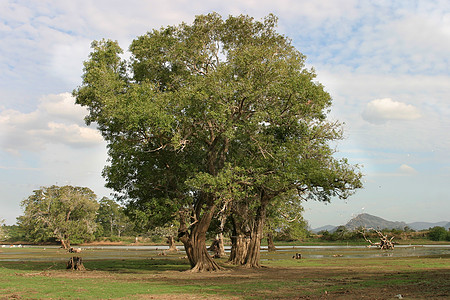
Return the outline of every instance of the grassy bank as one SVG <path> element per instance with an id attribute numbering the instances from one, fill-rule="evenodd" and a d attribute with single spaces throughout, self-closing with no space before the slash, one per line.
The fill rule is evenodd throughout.
<path id="1" fill-rule="evenodd" d="M 65 269 L 65 263 L 70 255 L 59 249 L 29 248 L 0 249 L 0 299 L 26 299 L 30 298 L 59 299 L 75 298 L 82 299 L 287 299 L 303 298 L 312 299 L 330 298 L 353 299 L 367 298 L 378 299 L 395 299 L 396 294 L 408 299 L 440 298 L 444 299 L 450 297 L 450 255 L 400 257 L 350 258 L 349 252 L 340 249 L 342 257 L 332 257 L 327 250 L 315 250 L 315 254 L 320 254 L 324 258 L 295 260 L 290 258 L 294 252 L 280 251 L 273 253 L 262 253 L 263 268 L 256 270 L 237 268 L 226 264 L 226 259 L 219 259 L 220 264 L 224 267 L 224 271 L 212 273 L 188 273 L 189 266 L 183 253 L 174 253 L 162 257 L 158 251 L 116 250 L 111 249 L 95 250 L 87 250 L 80 254 L 83 258 L 86 271 L 71 271 Z"/>

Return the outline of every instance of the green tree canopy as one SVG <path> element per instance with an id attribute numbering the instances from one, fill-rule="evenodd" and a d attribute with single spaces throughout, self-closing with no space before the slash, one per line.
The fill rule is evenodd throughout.
<path id="1" fill-rule="evenodd" d="M 84 65 L 83 83 L 74 93 L 77 103 L 90 109 L 86 122 L 95 122 L 108 144 L 110 163 L 104 171 L 108 186 L 117 191 L 117 196 L 128 200 L 131 207 L 149 212 L 155 225 L 166 222 L 181 214 L 179 234 L 194 270 L 212 270 L 218 267 L 210 258 L 205 245 L 205 234 L 217 210 L 235 217 L 247 216 L 240 226 L 254 228 L 254 249 L 258 248 L 268 205 L 275 205 L 277 197 L 296 191 L 301 197 L 329 202 L 332 196 L 348 197 L 355 188 L 361 187 L 359 171 L 344 159 L 338 160 L 333 157 L 334 151 L 328 143 L 342 137 L 340 123 L 327 121 L 326 116 L 331 104 L 331 97 L 315 79 L 315 72 L 304 67 L 305 57 L 293 47 L 290 40 L 276 31 L 277 18 L 270 14 L 261 22 L 247 16 L 230 17 L 224 21 L 218 14 L 196 16 L 193 24 L 182 24 L 154 30 L 134 40 L 129 48 L 131 55 L 129 60 L 121 59 L 122 50 L 116 42 L 107 40 L 92 42 L 93 51 Z M 259 255 L 246 259 L 252 267 L 259 265 Z"/>
<path id="2" fill-rule="evenodd" d="M 103 235 L 111 237 L 112 236 L 116 236 L 120 237 L 124 232 L 133 228 L 133 225 L 125 213 L 125 209 L 113 200 L 106 197 L 103 197 L 99 202 L 99 207 L 96 216 L 96 222 L 99 226 Z"/>
<path id="3" fill-rule="evenodd" d="M 6 237 L 6 233 L 4 227 L 5 220 L 4 219 L 0 219 L 0 241 L 3 241 Z"/>
<path id="4" fill-rule="evenodd" d="M 96 228 L 95 217 L 98 207 L 96 196 L 93 191 L 85 187 L 61 186 L 50 186 L 35 190 L 31 196 L 21 202 L 21 205 L 24 211 L 24 215 L 18 218 L 18 224 L 25 229 L 27 239 L 34 241 L 45 241 L 51 238 L 55 238 L 60 241 L 64 248 L 69 248 L 71 240 L 75 239 L 83 241 L 91 239 Z"/>
<path id="5" fill-rule="evenodd" d="M 276 238 L 280 240 L 301 240 L 307 237 L 308 233 L 308 223 L 303 217 L 304 208 L 302 207 L 301 200 L 302 199 L 293 193 L 291 194 L 286 194 L 279 199 L 280 203 L 276 203 L 272 207 L 276 210 L 270 209 L 267 215 L 269 228 L 268 229 L 275 233 Z"/>

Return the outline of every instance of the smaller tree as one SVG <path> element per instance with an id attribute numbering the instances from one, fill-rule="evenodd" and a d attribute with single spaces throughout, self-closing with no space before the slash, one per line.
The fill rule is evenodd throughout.
<path id="1" fill-rule="evenodd" d="M 88 188 L 84 187 L 62 186 L 64 187 L 50 186 L 35 190 L 33 194 L 21 202 L 21 206 L 24 210 L 24 215 L 18 218 L 18 224 L 25 230 L 27 238 L 32 241 L 46 241 L 53 238 L 61 242 L 63 248 L 67 249 L 70 248 L 70 243 L 72 239 L 87 240 L 93 238 L 93 234 L 96 228 L 95 217 L 98 207 L 96 196 L 93 191 Z"/>
<path id="2" fill-rule="evenodd" d="M 24 241 L 25 239 L 25 234 L 24 229 L 16 224 L 12 225 L 3 225 L 2 227 L 4 238 L 5 241 L 12 242 Z"/>
<path id="3" fill-rule="evenodd" d="M 338 226 L 333 234 L 333 240 L 345 240 L 348 235 L 349 235 L 349 231 L 345 226 L 341 225 L 342 226 Z"/>
<path id="4" fill-rule="evenodd" d="M 4 228 L 4 224 L 5 220 L 4 219 L 0 219 L 0 241 L 4 240 L 6 238 L 6 234 Z"/>
<path id="5" fill-rule="evenodd" d="M 302 205 L 301 200 L 296 194 L 291 192 L 292 193 L 287 193 L 281 197 L 280 201 L 281 202 L 274 206 L 275 210 L 268 213 L 268 225 L 274 229 L 276 239 L 288 241 L 295 240 L 301 240 L 308 236 L 308 224 L 306 220 L 304 220 L 303 215 L 304 209 Z"/>
<path id="6" fill-rule="evenodd" d="M 99 202 L 99 209 L 98 209 L 96 221 L 99 226 L 99 232 L 103 232 L 103 235 L 111 237 L 116 236 L 120 237 L 123 233 L 131 229 L 133 225 L 130 221 L 130 219 L 126 216 L 124 208 L 114 201 L 104 196 Z"/>
<path id="7" fill-rule="evenodd" d="M 175 236 L 177 235 L 177 231 L 178 227 L 175 225 L 176 223 L 174 224 L 168 224 L 165 226 L 161 226 L 155 227 L 151 230 L 148 232 L 152 237 L 152 241 L 162 240 L 166 239 L 166 243 L 167 243 L 169 247 L 168 251 L 178 251 L 178 250 L 175 243 Z"/>

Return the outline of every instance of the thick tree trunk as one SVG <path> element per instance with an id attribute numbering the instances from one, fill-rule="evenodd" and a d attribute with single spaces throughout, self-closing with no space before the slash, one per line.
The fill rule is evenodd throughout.
<path id="1" fill-rule="evenodd" d="M 184 245 L 186 253 L 190 263 L 192 272 L 213 271 L 221 270 L 221 268 L 213 259 L 207 251 L 206 242 L 206 234 L 216 207 L 212 205 L 205 209 L 199 221 L 198 221 L 191 225 L 190 233 L 186 225 L 184 218 L 180 218 L 180 227 L 178 236 L 180 240 Z"/>
<path id="2" fill-rule="evenodd" d="M 223 242 L 223 234 L 218 234 L 215 239 L 211 245 L 208 249 L 209 251 L 213 251 L 214 253 L 213 258 L 220 258 L 225 256 L 225 252 Z"/>
<path id="3" fill-rule="evenodd" d="M 270 252 L 274 252 L 276 251 L 276 247 L 275 247 L 273 239 L 273 235 L 272 232 L 269 232 L 267 235 L 268 247 L 268 251 Z"/>
<path id="4" fill-rule="evenodd" d="M 245 261 L 244 266 L 250 268 L 260 268 L 260 255 L 261 241 L 263 237 L 263 231 L 266 213 L 266 209 L 265 204 L 261 204 L 261 205 L 256 216 L 254 225 L 252 229 L 246 257 Z"/>
<path id="5" fill-rule="evenodd" d="M 61 246 L 62 248 L 67 250 L 71 248 L 70 243 L 70 241 L 63 238 L 61 240 Z"/>
<path id="6" fill-rule="evenodd" d="M 247 254 L 245 261 L 244 266 L 248 268 L 259 268 L 260 266 L 260 256 L 261 238 L 263 237 L 254 236 L 256 237 L 251 237 L 248 247 Z"/>
<path id="7" fill-rule="evenodd" d="M 260 255 L 261 241 L 263 237 L 263 231 L 265 222 L 266 214 L 266 208 L 269 200 L 265 196 L 264 192 L 263 190 L 261 197 L 260 207 L 258 208 L 252 228 L 246 258 L 244 264 L 245 267 L 250 268 L 260 268 Z"/>
<path id="8" fill-rule="evenodd" d="M 192 233 L 190 236 L 185 235 L 180 238 L 184 245 L 186 253 L 190 263 L 192 272 L 212 271 L 216 271 L 222 269 L 213 259 L 209 254 L 206 247 L 206 235 L 202 232 Z"/>
<path id="9" fill-rule="evenodd" d="M 233 264 L 240 265 L 250 268 L 260 268 L 260 254 L 261 242 L 263 235 L 263 230 L 265 221 L 267 201 L 266 199 L 261 199 L 261 204 L 257 211 L 255 218 L 252 223 L 252 228 L 250 232 L 250 238 L 244 234 L 244 222 L 239 222 L 235 217 L 233 220 L 233 236 L 231 237 L 232 243 L 231 256 L 230 254 L 229 262 Z"/>
<path id="10" fill-rule="evenodd" d="M 71 257 L 68 262 L 67 265 L 67 269 L 75 270 L 79 270 L 81 271 L 85 270 L 85 268 L 83 264 L 82 259 L 81 257 Z"/>
<path id="11" fill-rule="evenodd" d="M 240 235 L 235 235 L 231 237 L 232 243 L 231 253 L 230 255 L 229 262 L 236 265 L 244 265 L 247 254 L 249 242 L 249 240 L 245 235 L 239 234 Z"/>
<path id="12" fill-rule="evenodd" d="M 218 234 L 218 241 L 219 253 L 220 257 L 222 257 L 226 256 L 224 245 L 223 233 L 222 232 Z"/>
<path id="13" fill-rule="evenodd" d="M 231 221 L 232 219 L 233 229 L 231 239 L 231 251 L 229 259 L 229 263 L 236 265 L 243 265 L 245 261 L 247 255 L 248 245 L 249 240 L 245 233 L 245 228 L 247 225 L 244 220 L 243 216 L 232 216 Z"/>

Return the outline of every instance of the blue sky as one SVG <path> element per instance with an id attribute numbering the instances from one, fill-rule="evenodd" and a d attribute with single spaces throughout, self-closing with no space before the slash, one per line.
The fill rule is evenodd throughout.
<path id="1" fill-rule="evenodd" d="M 82 62 L 87 59 L 92 41 L 104 38 L 116 40 L 125 50 L 134 38 L 154 28 L 192 21 L 195 15 L 216 11 L 223 16 L 245 14 L 260 19 L 272 12 L 279 17 L 279 31 L 291 38 L 297 49 L 306 55 L 308 66 L 315 68 L 319 80 L 334 98 L 330 119 L 345 122 L 345 140 L 338 142 L 339 156 L 348 157 L 352 163 L 363 165 L 365 188 L 345 201 L 336 199 L 330 204 L 305 202 L 305 217 L 313 228 L 328 224 L 338 225 L 363 212 L 398 221 L 450 221 L 450 52 L 450 1 L 353 1 L 349 0 L 311 1 L 298 0 L 258 1 L 249 0 L 231 1 L 146 1 L 142 0 L 118 1 L 99 0 L 95 1 L 16 1 L 0 0 L 0 191 L 0 218 L 12 225 L 21 213 L 20 202 L 41 186 L 70 184 L 90 187 L 99 197 L 110 195 L 100 174 L 107 158 L 105 144 L 95 128 L 85 126 L 83 120 L 86 110 L 75 105 L 70 93 L 81 83 Z"/>

